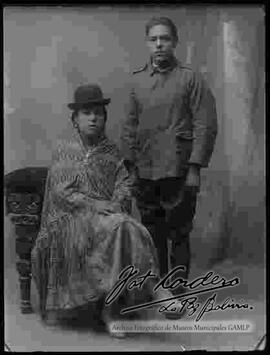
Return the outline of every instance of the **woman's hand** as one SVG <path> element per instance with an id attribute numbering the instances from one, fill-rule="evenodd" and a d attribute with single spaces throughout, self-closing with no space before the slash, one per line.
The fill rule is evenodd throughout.
<path id="1" fill-rule="evenodd" d="M 122 209 L 120 204 L 116 202 L 112 202 L 108 200 L 97 200 L 96 202 L 95 200 L 95 205 L 97 212 L 103 214 L 108 215 L 116 213 L 122 213 Z"/>

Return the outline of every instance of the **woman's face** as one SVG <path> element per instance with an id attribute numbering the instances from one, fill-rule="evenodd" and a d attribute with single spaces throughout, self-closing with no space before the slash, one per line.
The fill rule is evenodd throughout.
<path id="1" fill-rule="evenodd" d="M 98 136 L 98 135 L 104 131 L 105 125 L 105 117 L 104 106 L 100 105 L 96 105 L 91 107 L 79 110 L 77 115 L 75 118 L 75 122 L 76 122 L 81 133 L 82 133 L 87 136 L 92 137 Z"/>

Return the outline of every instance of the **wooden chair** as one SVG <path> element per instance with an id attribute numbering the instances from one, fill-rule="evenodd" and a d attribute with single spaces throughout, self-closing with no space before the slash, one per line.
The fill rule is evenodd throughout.
<path id="1" fill-rule="evenodd" d="M 27 168 L 18 169 L 8 174 L 4 177 L 5 193 L 5 201 L 7 214 L 10 218 L 11 222 L 15 227 L 16 249 L 17 260 L 16 261 L 16 268 L 19 274 L 20 289 L 21 309 L 21 313 L 33 313 L 31 305 L 30 295 L 31 287 L 31 251 L 39 230 L 42 206 L 44 196 L 46 179 L 48 171 L 48 167 L 25 167 Z"/>

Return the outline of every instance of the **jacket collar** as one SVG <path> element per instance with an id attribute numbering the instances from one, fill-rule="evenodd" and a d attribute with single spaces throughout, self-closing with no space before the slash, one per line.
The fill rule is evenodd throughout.
<path id="1" fill-rule="evenodd" d="M 161 74 L 165 74 L 172 71 L 178 64 L 178 61 L 174 56 L 171 61 L 168 61 L 167 65 L 163 68 L 158 66 L 153 63 L 151 59 L 149 60 L 148 67 L 150 71 L 150 76 L 152 76 L 156 74 L 157 73 Z"/>

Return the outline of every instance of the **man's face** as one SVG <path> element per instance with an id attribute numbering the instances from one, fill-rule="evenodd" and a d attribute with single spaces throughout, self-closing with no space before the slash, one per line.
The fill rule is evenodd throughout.
<path id="1" fill-rule="evenodd" d="M 101 105 L 97 105 L 87 108 L 79 110 L 77 116 L 75 120 L 81 133 L 89 137 L 93 137 L 97 136 L 104 130 L 105 126 L 105 118 L 104 107 Z"/>
<path id="2" fill-rule="evenodd" d="M 155 62 L 167 60 L 171 58 L 174 54 L 174 50 L 177 44 L 177 40 L 173 37 L 170 30 L 167 26 L 161 25 L 156 25 L 151 27 L 148 34 L 147 39 L 147 45 L 149 49 L 151 57 Z"/>

